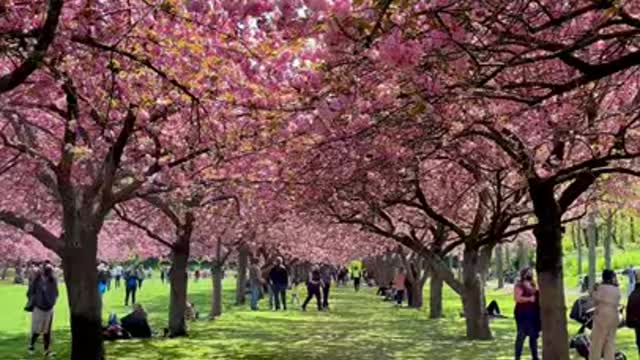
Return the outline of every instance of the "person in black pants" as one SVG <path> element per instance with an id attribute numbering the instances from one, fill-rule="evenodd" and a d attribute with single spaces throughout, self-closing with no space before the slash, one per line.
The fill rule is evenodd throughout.
<path id="1" fill-rule="evenodd" d="M 329 266 L 324 266 L 323 271 L 321 275 L 322 293 L 322 307 L 324 310 L 328 310 L 329 306 L 328 300 L 330 291 L 332 277 L 331 276 L 331 270 Z"/>
<path id="2" fill-rule="evenodd" d="M 302 306 L 302 310 L 306 312 L 306 307 L 312 297 L 316 296 L 318 311 L 322 311 L 321 299 L 320 298 L 321 276 L 320 272 L 317 266 L 314 266 L 310 274 L 309 273 L 309 278 L 307 284 L 307 288 L 308 294 Z"/>
<path id="3" fill-rule="evenodd" d="M 635 287 L 629 296 L 626 309 L 626 326 L 632 329 L 634 329 L 636 337 L 636 345 L 640 354 L 640 280 L 640 273 L 636 273 L 636 282 Z"/>
<path id="4" fill-rule="evenodd" d="M 126 291 L 125 300 L 125 306 L 128 306 L 130 297 L 134 305 L 136 302 L 136 294 L 138 286 L 138 277 L 135 269 L 130 269 L 125 276 L 125 293 Z"/>
<path id="5" fill-rule="evenodd" d="M 271 286 L 273 290 L 275 301 L 275 311 L 279 310 L 281 302 L 283 310 L 286 310 L 286 292 L 288 285 L 288 272 L 286 268 L 283 264 L 283 259 L 280 257 L 276 257 L 276 264 L 269 273 L 269 281 Z"/>

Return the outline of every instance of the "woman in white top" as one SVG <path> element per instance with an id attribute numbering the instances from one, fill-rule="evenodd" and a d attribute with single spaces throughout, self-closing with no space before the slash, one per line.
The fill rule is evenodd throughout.
<path id="1" fill-rule="evenodd" d="M 593 330 L 591 334 L 591 344 L 590 360 L 615 360 L 615 341 L 616 333 L 620 320 L 618 311 L 621 298 L 621 293 L 618 284 L 616 276 L 614 271 L 607 269 L 602 272 L 602 283 L 595 288 L 592 294 L 595 306 L 595 312 L 593 322 Z"/>

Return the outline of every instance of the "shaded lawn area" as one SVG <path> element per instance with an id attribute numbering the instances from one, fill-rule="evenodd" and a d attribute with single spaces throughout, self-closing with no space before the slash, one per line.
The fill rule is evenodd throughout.
<path id="1" fill-rule="evenodd" d="M 332 289 L 332 311 L 325 313 L 317 313 L 311 303 L 308 312 L 304 313 L 292 305 L 288 312 L 249 311 L 248 306 L 238 307 L 232 305 L 234 293 L 234 280 L 229 278 L 225 283 L 223 317 L 214 321 L 200 320 L 190 325 L 190 338 L 176 339 L 155 339 L 148 341 L 124 341 L 107 344 L 108 358 L 128 360 L 189 359 L 433 359 L 438 360 L 513 359 L 513 344 L 516 329 L 511 315 L 513 307 L 510 293 L 505 291 L 489 292 L 488 300 L 497 299 L 503 311 L 510 319 L 492 321 L 495 340 L 487 342 L 471 342 L 464 339 L 464 320 L 459 317 L 461 306 L 459 299 L 449 291 L 445 291 L 445 319 L 429 320 L 427 308 L 419 311 L 397 307 L 374 296 L 375 289 L 365 289 L 355 294 L 351 288 Z M 26 352 L 29 315 L 23 311 L 26 287 L 0 283 L 0 307 L 5 310 L 0 323 L 0 359 L 13 360 L 28 359 Z M 153 329 L 159 331 L 166 325 L 169 287 L 154 279 L 145 282 L 137 300 L 147 308 Z M 68 358 L 68 312 L 64 290 L 56 311 L 54 326 L 54 347 L 59 359 Z M 190 297 L 202 314 L 207 314 L 210 305 L 211 283 L 209 279 L 189 284 Z M 123 288 L 109 291 L 105 297 L 105 321 L 110 311 L 116 312 L 120 318 L 127 313 L 123 304 L 124 292 Z M 623 328 L 618 335 L 619 345 L 632 359 L 636 352 L 633 343 L 633 332 Z M 298 293 L 303 300 L 306 293 L 302 288 Z M 261 305 L 266 306 L 268 301 L 262 300 Z M 578 327 L 572 326 L 571 331 L 575 332 Z M 33 358 L 42 358 L 38 352 Z"/>

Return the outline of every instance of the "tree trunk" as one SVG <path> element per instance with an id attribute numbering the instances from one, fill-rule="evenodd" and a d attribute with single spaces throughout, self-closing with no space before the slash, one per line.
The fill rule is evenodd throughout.
<path id="1" fill-rule="evenodd" d="M 430 308 L 430 318 L 435 319 L 442 318 L 443 314 L 442 310 L 442 300 L 443 280 L 437 273 L 432 271 L 431 274 L 429 294 Z"/>
<path id="2" fill-rule="evenodd" d="M 210 316 L 212 320 L 218 317 L 222 314 L 222 275 L 223 265 L 217 263 L 213 265 L 212 271 L 213 291 L 212 306 Z"/>
<path id="3" fill-rule="evenodd" d="M 538 222 L 534 229 L 534 233 L 537 244 L 537 257 L 536 266 L 539 280 L 543 343 L 543 359 L 550 360 L 569 360 L 569 340 L 567 324 L 562 262 L 562 241 L 561 210 L 554 196 L 554 189 L 553 184 L 530 182 L 530 192 Z"/>
<path id="4" fill-rule="evenodd" d="M 577 255 L 577 272 L 579 276 L 583 273 L 583 247 L 582 232 L 579 223 L 574 223 L 573 227 L 576 245 Z"/>
<path id="5" fill-rule="evenodd" d="M 588 283 L 589 289 L 593 289 L 595 283 L 596 277 L 596 262 L 597 258 L 596 249 L 597 235 L 596 216 L 596 212 L 591 212 L 588 217 L 587 232 L 586 236 L 589 244 L 588 259 Z"/>
<path id="6" fill-rule="evenodd" d="M 529 265 L 528 250 L 523 240 L 519 240 L 518 243 L 518 270 L 521 270 L 528 267 Z"/>
<path id="7" fill-rule="evenodd" d="M 172 266 L 170 276 L 170 296 L 169 319 L 169 333 L 170 337 L 186 336 L 187 334 L 185 317 L 188 288 L 188 277 L 187 270 L 189 255 L 189 239 L 184 239 L 176 244 L 172 252 Z"/>
<path id="8" fill-rule="evenodd" d="M 9 265 L 7 264 L 2 267 L 2 272 L 0 274 L 0 280 L 6 280 L 7 275 L 9 267 Z"/>
<path id="9" fill-rule="evenodd" d="M 411 290 L 411 296 L 412 302 L 411 307 L 416 309 L 420 309 L 423 305 L 423 298 L 424 286 L 425 282 L 420 279 L 418 279 L 412 283 Z"/>
<path id="10" fill-rule="evenodd" d="M 65 282 L 67 289 L 71 329 L 71 360 L 102 360 L 104 355 L 101 318 L 101 300 L 99 296 L 97 284 L 97 239 L 100 226 L 95 223 L 76 214 L 75 218 L 65 217 L 64 235 L 65 245 L 62 258 Z"/>
<path id="11" fill-rule="evenodd" d="M 607 215 L 606 222 L 606 236 L 604 236 L 604 245 L 605 269 L 612 269 L 612 248 L 613 226 L 612 222 L 613 220 L 613 215 L 611 210 L 609 210 Z"/>
<path id="12" fill-rule="evenodd" d="M 468 339 L 473 340 L 489 340 L 493 338 L 489 327 L 489 319 L 486 313 L 485 297 L 484 290 L 484 282 L 481 275 L 482 271 L 479 253 L 477 249 L 471 249 L 467 247 L 464 252 L 463 262 L 463 298 L 462 296 L 466 326 L 466 334 Z"/>
<path id="13" fill-rule="evenodd" d="M 511 272 L 513 267 L 512 264 L 510 249 L 510 247 L 506 245 L 505 246 L 504 252 L 505 254 L 505 262 L 506 268 L 508 272 Z"/>
<path id="14" fill-rule="evenodd" d="M 246 292 L 247 272 L 249 253 L 249 249 L 245 246 L 241 246 L 239 250 L 238 269 L 236 291 L 236 305 L 244 305 L 246 300 Z"/>
<path id="15" fill-rule="evenodd" d="M 497 245 L 495 251 L 495 265 L 496 263 L 495 269 L 498 285 L 498 289 L 502 289 L 504 286 L 504 279 L 503 256 L 503 252 L 502 245 Z"/>
<path id="16" fill-rule="evenodd" d="M 630 236 L 630 241 L 633 243 L 635 243 L 635 232 L 634 221 L 634 217 L 635 216 L 631 215 L 629 217 Z"/>

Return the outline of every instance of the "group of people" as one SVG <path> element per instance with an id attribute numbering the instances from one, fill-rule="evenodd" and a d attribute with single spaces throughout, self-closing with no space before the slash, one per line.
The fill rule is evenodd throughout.
<path id="1" fill-rule="evenodd" d="M 300 279 L 292 279 L 281 257 L 276 257 L 274 266 L 265 271 L 260 265 L 258 259 L 252 259 L 249 269 L 249 288 L 251 299 L 250 305 L 252 310 L 258 310 L 258 303 L 264 293 L 268 293 L 269 297 L 269 305 L 271 309 L 278 310 L 287 310 L 287 290 L 292 291 L 291 302 L 298 305 L 300 301 L 297 290 Z M 308 303 L 315 297 L 318 311 L 324 311 L 329 309 L 329 297 L 332 280 L 339 281 L 339 276 L 340 272 L 331 267 L 325 265 L 321 266 L 317 265 L 313 265 L 304 280 L 307 291 L 307 296 L 301 305 L 302 310 L 306 311 Z M 356 289 L 360 288 L 358 283 Z"/>
<path id="2" fill-rule="evenodd" d="M 577 301 L 574 307 L 584 307 L 584 319 L 579 319 L 580 315 L 574 314 L 577 310 L 573 309 L 570 317 L 582 323 L 581 333 L 587 328 L 591 328 L 590 338 L 580 333 L 581 338 L 585 340 L 585 344 L 576 344 L 572 342 L 580 354 L 592 360 L 615 360 L 623 356 L 616 349 L 616 336 L 618 327 L 625 325 L 635 331 L 637 348 L 640 353 L 640 284 L 640 273 L 633 272 L 633 281 L 630 281 L 630 291 L 626 308 L 626 319 L 623 313 L 621 304 L 622 296 L 616 273 L 612 270 L 606 268 L 602 273 L 601 282 L 595 285 L 588 295 Z M 541 322 L 538 292 L 531 269 L 525 269 L 521 271 L 520 278 L 514 287 L 515 313 L 517 328 L 515 351 L 516 360 L 521 358 L 525 339 L 529 338 L 532 359 L 537 360 L 538 356 L 537 344 L 541 328 Z M 584 345 L 584 350 L 579 349 L 579 345 Z"/>
<path id="3" fill-rule="evenodd" d="M 131 266 L 126 269 L 121 265 L 117 264 L 111 268 L 107 263 L 103 262 L 97 266 L 98 276 L 98 290 L 101 296 L 111 289 L 111 283 L 113 282 L 116 289 L 121 288 L 121 283 L 124 279 L 125 295 L 124 303 L 127 307 L 131 301 L 132 305 L 136 303 L 136 293 L 142 288 L 144 280 L 151 277 L 151 270 L 143 268 L 141 265 L 135 266 Z"/>

